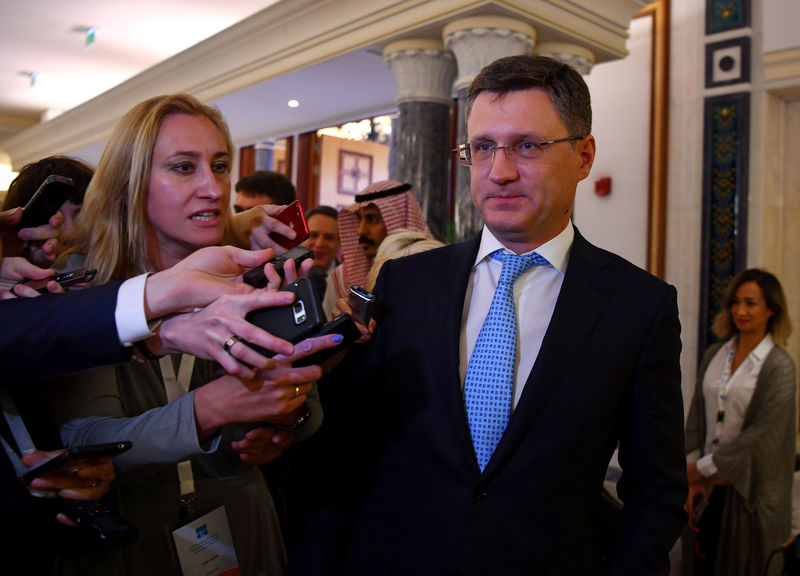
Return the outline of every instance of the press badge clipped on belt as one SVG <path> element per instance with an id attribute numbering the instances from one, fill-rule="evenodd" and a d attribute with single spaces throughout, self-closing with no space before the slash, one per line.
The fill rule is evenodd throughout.
<path id="1" fill-rule="evenodd" d="M 172 532 L 174 546 L 183 576 L 240 576 L 240 571 L 224 505 L 214 510 L 189 522 Z"/>

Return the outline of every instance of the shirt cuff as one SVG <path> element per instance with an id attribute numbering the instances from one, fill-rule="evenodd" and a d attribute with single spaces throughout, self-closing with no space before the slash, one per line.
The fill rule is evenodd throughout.
<path id="1" fill-rule="evenodd" d="M 714 462 L 713 458 L 713 454 L 709 454 L 697 460 L 697 467 L 699 472 L 705 477 L 710 477 L 714 475 L 718 472 L 718 469 Z"/>
<path id="2" fill-rule="evenodd" d="M 134 342 L 146 339 L 154 335 L 146 318 L 144 304 L 145 285 L 148 274 L 143 274 L 123 282 L 118 292 L 115 313 L 115 319 L 119 338 L 123 346 L 131 346 Z"/>

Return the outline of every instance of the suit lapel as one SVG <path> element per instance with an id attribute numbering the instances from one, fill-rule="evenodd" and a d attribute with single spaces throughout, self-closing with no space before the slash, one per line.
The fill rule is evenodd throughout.
<path id="1" fill-rule="evenodd" d="M 617 282 L 610 272 L 612 260 L 609 254 L 589 244 L 576 230 L 567 270 L 551 321 L 544 338 L 540 351 L 516 408 L 509 422 L 507 429 L 485 471 L 489 473 L 511 454 L 545 405 L 549 397 L 562 381 L 566 372 L 577 359 L 579 351 L 591 333 Z"/>
<path id="2" fill-rule="evenodd" d="M 477 471 L 477 466 L 465 409 L 459 369 L 460 357 L 461 323 L 468 282 L 480 242 L 480 236 L 454 246 L 452 252 L 448 252 L 446 261 L 440 263 L 447 273 L 435 275 L 442 280 L 438 289 L 440 308 L 443 312 L 435 321 L 444 321 L 443 333 L 444 337 L 442 343 L 432 343 L 435 349 L 442 351 L 442 357 L 438 358 L 433 369 L 435 382 L 443 383 L 442 392 L 445 396 L 444 405 L 448 411 L 447 418 L 452 424 L 450 428 L 458 445 L 453 454 L 458 454 L 459 463 Z"/>

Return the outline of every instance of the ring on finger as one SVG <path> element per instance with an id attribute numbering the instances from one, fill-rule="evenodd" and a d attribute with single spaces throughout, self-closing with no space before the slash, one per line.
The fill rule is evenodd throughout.
<path id="1" fill-rule="evenodd" d="M 300 393 L 300 388 L 301 387 L 297 386 L 295 388 L 295 398 L 299 397 Z"/>
<path id="2" fill-rule="evenodd" d="M 239 336 L 234 334 L 227 339 L 223 345 L 223 348 L 225 352 L 232 355 L 231 348 L 238 342 L 242 340 Z"/>
<path id="3" fill-rule="evenodd" d="M 91 487 L 93 488 L 97 487 L 102 481 L 101 479 L 96 479 L 92 482 Z"/>

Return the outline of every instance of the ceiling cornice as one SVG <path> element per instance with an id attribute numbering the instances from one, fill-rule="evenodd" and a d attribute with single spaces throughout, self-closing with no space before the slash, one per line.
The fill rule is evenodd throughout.
<path id="1" fill-rule="evenodd" d="M 264 10 L 49 121 L 29 128 L 8 139 L 2 146 L 16 167 L 54 153 L 63 153 L 105 139 L 121 116 L 137 103 L 158 94 L 188 92 L 205 101 L 210 101 L 282 75 L 369 46 L 379 48 L 389 42 L 411 36 L 441 37 L 441 30 L 447 22 L 468 16 L 487 14 L 510 15 L 527 22 L 536 28 L 538 41 L 570 41 L 593 51 L 597 63 L 624 57 L 629 22 L 647 2 L 639 0 L 526 0 L 284 0 Z M 353 89 L 364 91 L 366 84 Z"/>

